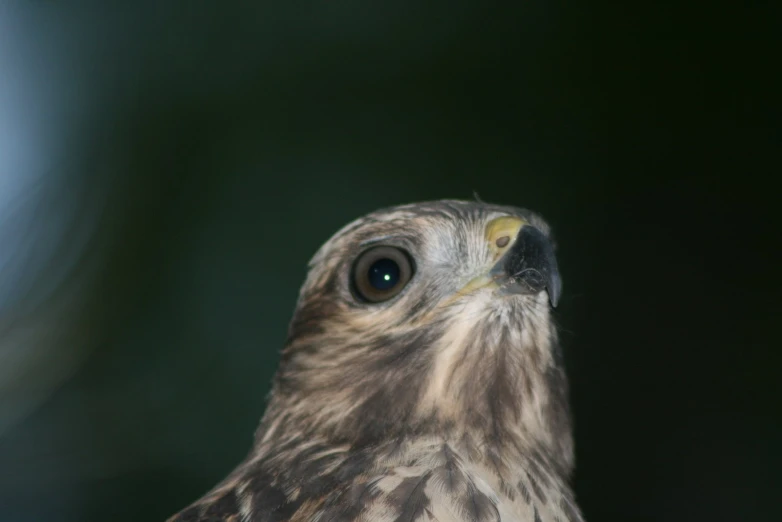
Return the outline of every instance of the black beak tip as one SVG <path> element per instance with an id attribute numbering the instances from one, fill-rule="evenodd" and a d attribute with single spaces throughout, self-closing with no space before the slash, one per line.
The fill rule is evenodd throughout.
<path id="1" fill-rule="evenodd" d="M 506 277 L 519 278 L 513 286 L 523 291 L 536 293 L 546 289 L 551 306 L 557 308 L 561 297 L 562 285 L 555 254 L 551 241 L 539 229 L 529 226 L 524 226 L 520 231 L 514 245 L 505 257 L 501 271 Z"/>
<path id="2" fill-rule="evenodd" d="M 559 276 L 558 272 L 555 268 L 550 275 L 547 286 L 547 291 L 551 305 L 554 309 L 557 307 L 560 300 L 562 288 L 561 278 Z"/>

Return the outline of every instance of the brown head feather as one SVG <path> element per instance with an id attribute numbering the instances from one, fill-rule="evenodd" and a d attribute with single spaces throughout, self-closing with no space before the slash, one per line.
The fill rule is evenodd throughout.
<path id="1" fill-rule="evenodd" d="M 446 200 L 395 207 L 374 212 L 347 225 L 322 246 L 309 263 L 309 273 L 301 291 L 267 409 L 258 430 L 254 450 L 227 481 L 230 497 L 220 487 L 210 496 L 235 503 L 237 513 L 269 514 L 251 520 L 357 519 L 359 515 L 378 520 L 426 517 L 442 508 L 426 496 L 433 484 L 449 493 L 451 516 L 471 520 L 500 520 L 503 506 L 467 472 L 483 474 L 512 505 L 530 506 L 530 518 L 580 520 L 566 482 L 574 463 L 567 386 L 546 292 L 498 299 L 488 287 L 454 298 L 463 287 L 492 261 L 484 239 L 488 222 L 502 216 L 517 216 L 551 239 L 548 224 L 528 210 L 482 203 Z M 381 304 L 357 300 L 351 280 L 355 260 L 370 244 L 395 246 L 408 252 L 415 266 L 414 275 L 400 294 Z"/>

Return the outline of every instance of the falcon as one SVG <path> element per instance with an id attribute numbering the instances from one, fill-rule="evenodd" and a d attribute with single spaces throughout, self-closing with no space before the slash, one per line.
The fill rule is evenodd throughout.
<path id="1" fill-rule="evenodd" d="M 568 386 L 552 313 L 561 295 L 561 284 L 550 227 L 540 216 L 526 209 L 470 201 L 444 200 L 398 206 L 375 211 L 343 227 L 315 253 L 300 293 L 267 406 L 246 459 L 206 495 L 168 520 L 172 522 L 371 521 L 507 522 L 563 522 L 583 520 L 568 481 L 575 463 Z"/>

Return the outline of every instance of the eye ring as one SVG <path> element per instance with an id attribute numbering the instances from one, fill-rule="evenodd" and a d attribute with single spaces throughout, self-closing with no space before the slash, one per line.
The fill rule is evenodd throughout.
<path id="1" fill-rule="evenodd" d="M 414 272 L 413 264 L 410 255 L 400 248 L 388 246 L 377 246 L 369 249 L 361 253 L 354 263 L 351 277 L 354 293 L 360 300 L 371 303 L 378 303 L 389 300 L 399 294 L 405 287 L 412 277 Z"/>

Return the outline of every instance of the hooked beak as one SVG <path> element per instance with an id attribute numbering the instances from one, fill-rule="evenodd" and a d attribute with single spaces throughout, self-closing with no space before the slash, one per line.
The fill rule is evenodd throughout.
<path id="1" fill-rule="evenodd" d="M 545 289 L 548 294 L 552 307 L 557 307 L 560 298 L 562 285 L 552 242 L 539 229 L 520 221 L 520 228 L 514 240 L 507 250 L 488 273 L 491 278 L 498 286 L 501 292 L 507 294 L 534 295 Z"/>
<path id="2" fill-rule="evenodd" d="M 504 216 L 491 221 L 486 227 L 486 240 L 495 260 L 491 270 L 471 280 L 452 297 L 453 300 L 482 288 L 493 288 L 502 295 L 535 295 L 546 289 L 552 307 L 557 307 L 560 298 L 562 285 L 552 242 L 549 238 L 538 229 L 517 217 Z"/>

